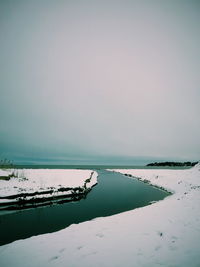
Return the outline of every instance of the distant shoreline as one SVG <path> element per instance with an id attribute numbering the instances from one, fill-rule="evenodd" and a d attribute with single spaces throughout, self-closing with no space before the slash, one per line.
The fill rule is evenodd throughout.
<path id="1" fill-rule="evenodd" d="M 103 169 L 158 169 L 162 168 L 171 169 L 186 169 L 191 167 L 193 165 L 174 165 L 176 164 L 169 165 L 165 165 L 157 163 L 150 163 L 146 165 L 122 165 L 118 164 L 114 165 L 95 165 L 78 165 L 80 164 L 74 165 L 61 165 L 41 164 L 33 164 L 35 165 L 29 164 L 17 164 L 12 167 L 15 169 L 80 169 L 78 170 L 83 169 L 87 170 L 90 169 L 94 170 Z"/>
<path id="2" fill-rule="evenodd" d="M 157 166 L 160 167 L 191 167 L 195 166 L 198 162 L 191 162 L 187 161 L 189 162 L 158 162 L 150 163 L 145 166 L 150 167 Z"/>

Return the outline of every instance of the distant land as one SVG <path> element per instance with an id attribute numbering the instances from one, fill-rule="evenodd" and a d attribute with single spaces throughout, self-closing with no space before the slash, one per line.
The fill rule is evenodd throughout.
<path id="1" fill-rule="evenodd" d="M 197 164 L 199 162 L 188 162 L 190 161 L 186 162 L 171 162 L 165 161 L 167 162 L 156 162 L 147 164 L 146 166 L 165 166 L 176 167 L 180 167 L 193 166 Z"/>

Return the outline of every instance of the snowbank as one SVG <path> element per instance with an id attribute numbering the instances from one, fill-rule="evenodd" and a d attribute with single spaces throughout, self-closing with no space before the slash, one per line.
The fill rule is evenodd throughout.
<path id="1" fill-rule="evenodd" d="M 104 218 L 99 218 L 95 220 L 71 226 L 61 231 L 34 237 L 24 240 L 20 240 L 4 246 L 0 247 L 0 257 L 1 267 L 45 266 L 82 266 L 116 266 L 136 267 L 145 266 L 163 266 L 200 267 L 200 166 L 199 164 L 193 168 L 188 170 L 157 170 L 153 169 L 137 170 L 115 170 L 124 173 L 128 173 L 148 180 L 153 184 L 164 187 L 173 192 L 174 194 L 154 204 L 131 211 Z"/>
<path id="2" fill-rule="evenodd" d="M 1 206 L 6 204 L 11 205 L 11 203 L 18 202 L 23 203 L 29 201 L 35 201 L 47 199 L 54 199 L 61 196 L 70 196 L 84 193 L 94 185 L 97 183 L 97 173 L 90 170 L 80 170 L 58 169 L 20 169 L 16 170 L 0 170 L 0 177 L 7 177 L 10 179 L 0 179 L 0 204 Z M 13 177 L 9 178 L 9 175 Z"/>

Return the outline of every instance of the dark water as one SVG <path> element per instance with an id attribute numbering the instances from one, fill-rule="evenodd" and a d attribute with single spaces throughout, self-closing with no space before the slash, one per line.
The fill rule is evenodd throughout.
<path id="1" fill-rule="evenodd" d="M 118 173 L 114 173 L 103 170 L 99 170 L 98 185 L 93 188 L 86 198 L 76 202 L 31 209 L 9 214 L 1 215 L 0 218 L 0 245 L 6 244 L 16 240 L 30 237 L 36 235 L 57 231 L 67 227 L 71 224 L 90 220 L 99 217 L 107 216 L 130 210 L 147 205 L 152 201 L 157 201 L 162 199 L 169 195 L 168 193 L 134 179 L 128 178 Z"/>

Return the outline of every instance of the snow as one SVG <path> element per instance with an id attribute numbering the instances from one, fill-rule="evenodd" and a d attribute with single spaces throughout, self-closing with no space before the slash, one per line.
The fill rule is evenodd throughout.
<path id="1" fill-rule="evenodd" d="M 153 184 L 164 187 L 174 194 L 152 205 L 104 218 L 98 218 L 94 220 L 71 226 L 63 230 L 54 233 L 42 235 L 14 242 L 0 247 L 0 259 L 1 267 L 11 267 L 60 266 L 74 267 L 83 266 L 119 267 L 124 266 L 129 267 L 146 266 L 163 266 L 200 267 L 200 171 L 200 163 L 193 168 L 185 170 L 163 170 L 159 169 L 121 170 L 114 170 L 123 173 L 127 173 L 148 181 Z"/>
<path id="2" fill-rule="evenodd" d="M 97 183 L 97 173 L 90 170 L 81 170 L 59 169 L 19 169 L 15 170 L 9 169 L 5 170 L 1 169 L 0 172 L 0 176 L 7 176 L 13 173 L 15 177 L 10 178 L 10 180 L 0 180 L 0 203 L 18 202 L 18 198 L 12 199 L 8 199 L 8 197 L 24 193 L 28 194 L 32 193 L 45 192 L 41 195 L 37 195 L 37 198 L 42 198 L 46 197 L 70 194 L 71 192 L 70 190 L 66 192 L 58 191 L 59 189 L 64 188 L 69 188 L 84 187 L 85 181 L 91 177 L 91 180 L 86 183 L 86 188 L 90 188 Z M 48 191 L 54 191 L 50 194 L 44 194 Z M 32 198 L 27 196 L 26 199 L 27 200 Z M 36 198 L 36 196 L 33 197 Z"/>

